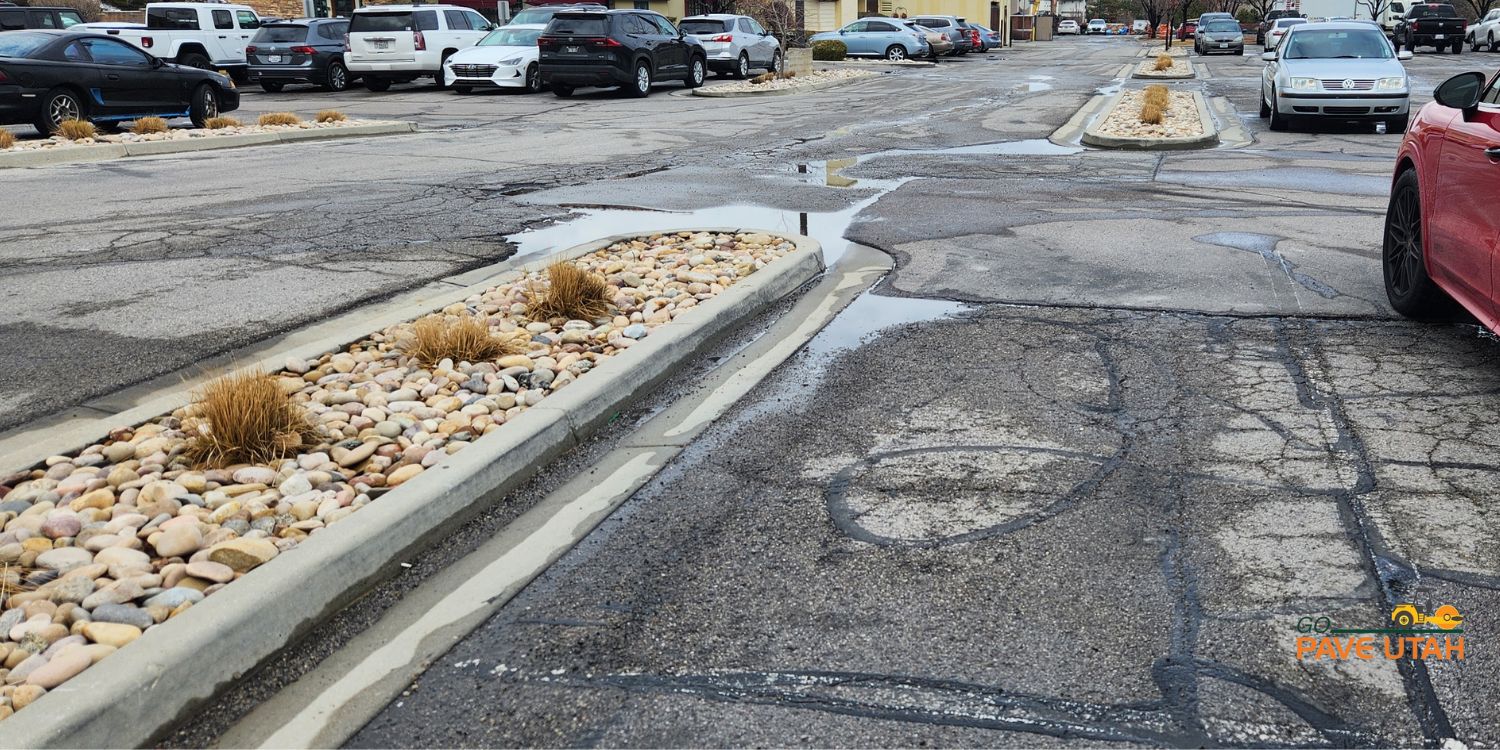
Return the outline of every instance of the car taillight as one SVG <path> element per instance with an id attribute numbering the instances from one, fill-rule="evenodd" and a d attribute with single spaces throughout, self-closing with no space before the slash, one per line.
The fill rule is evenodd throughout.
<path id="1" fill-rule="evenodd" d="M 536 44 L 540 47 L 552 46 L 557 43 L 557 40 L 549 37 L 539 37 Z"/>
<path id="2" fill-rule="evenodd" d="M 724 34 L 712 38 L 708 41 L 717 42 L 728 43 L 733 41 L 732 35 L 728 34 Z"/>
<path id="3" fill-rule="evenodd" d="M 414 49 L 417 51 L 424 51 L 426 47 L 424 35 L 421 31 L 416 31 L 414 34 Z"/>
<path id="4" fill-rule="evenodd" d="M 614 48 L 624 46 L 618 41 L 609 37 L 605 37 L 593 40 L 593 44 L 598 47 Z"/>
<path id="5" fill-rule="evenodd" d="M 350 39 L 347 33 L 343 37 L 343 52 L 351 52 Z"/>
<path id="6" fill-rule="evenodd" d="M 1420 22 L 1413 21 L 1410 28 L 1414 31 L 1419 30 L 1420 26 Z"/>
<path id="7" fill-rule="evenodd" d="M 141 38 L 141 46 L 144 48 L 150 48 L 154 45 L 154 41 L 150 36 Z"/>
<path id="8" fill-rule="evenodd" d="M 244 51 L 248 54 L 254 54 L 258 48 L 254 46 L 247 46 Z"/>
<path id="9" fill-rule="evenodd" d="M 316 54 L 316 50 L 310 46 L 303 45 L 301 46 L 294 46 L 290 48 L 290 52 L 294 54 L 312 55 Z M 248 47 L 246 51 L 250 51 Z"/>
<path id="10" fill-rule="evenodd" d="M 0 83 L 6 83 L 9 79 L 6 73 L 2 70 L 0 70 Z"/>

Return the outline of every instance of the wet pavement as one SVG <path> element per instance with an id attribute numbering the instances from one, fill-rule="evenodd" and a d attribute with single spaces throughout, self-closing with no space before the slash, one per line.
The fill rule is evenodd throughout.
<path id="1" fill-rule="evenodd" d="M 532 256 L 607 234 L 669 227 L 734 225 L 813 234 L 836 263 L 858 243 L 890 254 L 897 266 L 558 561 L 348 739 L 348 746 L 1094 745 L 1367 746 L 1500 743 L 1495 725 L 1500 532 L 1487 501 L 1496 480 L 1497 343 L 1463 319 L 1427 326 L 1399 320 L 1385 303 L 1378 258 L 1385 193 L 1399 136 L 1350 126 L 1271 134 L 1254 114 L 1259 59 L 1212 57 L 1202 89 L 1229 102 L 1252 141 L 1247 147 L 1164 153 L 1103 152 L 1045 140 L 1096 93 L 1133 85 L 1117 75 L 1141 50 L 1134 41 L 1083 37 L 893 74 L 803 97 L 706 103 L 660 91 L 653 99 L 470 97 L 449 109 L 430 91 L 385 98 L 349 93 L 351 114 L 416 107 L 453 130 L 422 137 L 419 153 L 396 153 L 379 140 L 331 147 L 311 157 L 378 185 L 378 200 L 333 199 L 325 208 L 331 233 L 362 220 L 367 251 L 403 241 L 415 255 L 377 273 L 432 273 L 431 252 L 454 249 L 443 226 L 462 220 L 487 253 Z M 165 745 L 205 745 L 499 529 L 681 392 L 679 383 L 472 525 L 438 543 L 407 573 L 356 604 L 184 725 Z M 1460 607 L 1470 648 L 1464 662 L 1299 661 L 1293 653 L 1298 619 L 1324 615 L 1347 627 L 1380 628 L 1397 601 Z M 1499 57 L 1421 55 L 1410 67 L 1428 88 L 1450 74 Z M 729 345 L 682 375 L 695 381 L 734 351 Z M 269 218 L 256 231 L 284 243 L 306 229 L 276 230 Z M 247 98 L 247 108 L 284 106 L 291 94 Z M 277 206 L 302 211 L 315 199 L 304 193 Z M 160 160 L 140 169 L 170 175 L 178 164 Z M 266 157 L 226 155 L 244 168 Z"/>

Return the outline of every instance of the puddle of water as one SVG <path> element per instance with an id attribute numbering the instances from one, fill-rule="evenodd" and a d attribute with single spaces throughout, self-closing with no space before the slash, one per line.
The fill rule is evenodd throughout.
<path id="1" fill-rule="evenodd" d="M 1031 82 L 1027 84 L 1027 92 L 1030 93 L 1046 91 L 1050 90 L 1054 87 L 1050 84 L 1039 82 Z"/>
<path id="2" fill-rule="evenodd" d="M 810 357 L 826 357 L 838 351 L 856 348 L 881 331 L 900 325 L 937 320 L 965 312 L 970 309 L 970 305 L 946 300 L 884 296 L 873 293 L 865 293 L 854 300 L 812 339 L 808 343 L 804 350 Z"/>
<path id="3" fill-rule="evenodd" d="M 1330 299 L 1341 295 L 1338 291 L 1319 280 L 1297 270 L 1297 266 L 1279 253 L 1276 247 L 1281 238 L 1265 234 L 1242 232 L 1222 232 L 1193 237 L 1194 241 L 1259 254 L 1268 262 L 1280 268 L 1289 279 L 1320 296 Z"/>
<path id="4" fill-rule="evenodd" d="M 1072 155 L 1082 153 L 1086 150 L 1080 147 L 1061 146 L 1044 139 L 1031 139 L 1026 140 L 931 149 L 896 149 L 874 152 L 861 155 L 857 158 L 857 162 L 863 162 L 871 159 L 896 156 L 953 155 L 1034 155 L 1038 156 L 1061 155 Z"/>
<path id="5" fill-rule="evenodd" d="M 1228 187 L 1259 188 L 1278 188 L 1312 192 L 1384 197 L 1390 193 L 1390 178 L 1386 175 L 1365 175 L 1330 169 L 1295 167 L 1279 167 L 1266 169 L 1205 172 L 1162 170 L 1157 176 L 1158 181 L 1205 188 Z"/>

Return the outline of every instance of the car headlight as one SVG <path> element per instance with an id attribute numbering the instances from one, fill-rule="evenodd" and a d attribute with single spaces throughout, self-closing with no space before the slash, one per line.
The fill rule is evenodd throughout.
<path id="1" fill-rule="evenodd" d="M 1291 77 L 1289 83 L 1289 88 L 1296 90 L 1305 90 L 1316 89 L 1319 84 L 1319 79 L 1303 77 Z"/>
<path id="2" fill-rule="evenodd" d="M 1407 88 L 1407 78 L 1403 76 L 1387 77 L 1378 79 L 1376 83 L 1376 89 L 1389 91 L 1398 90 L 1402 90 Z"/>
<path id="3" fill-rule="evenodd" d="M 506 66 L 513 66 L 518 65 L 521 61 L 521 57 L 517 57 L 501 61 L 499 65 Z"/>

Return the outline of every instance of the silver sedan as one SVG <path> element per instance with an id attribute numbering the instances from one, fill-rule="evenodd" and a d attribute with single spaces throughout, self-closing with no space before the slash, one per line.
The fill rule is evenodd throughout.
<path id="1" fill-rule="evenodd" d="M 1261 55 L 1267 63 L 1262 77 L 1260 117 L 1269 118 L 1271 130 L 1287 130 L 1296 119 L 1315 117 L 1384 121 L 1390 131 L 1405 131 L 1409 115 L 1409 80 L 1401 60 L 1412 58 L 1409 50 L 1398 54 L 1377 26 L 1360 22 L 1326 22 L 1293 26 L 1276 49 Z"/>

